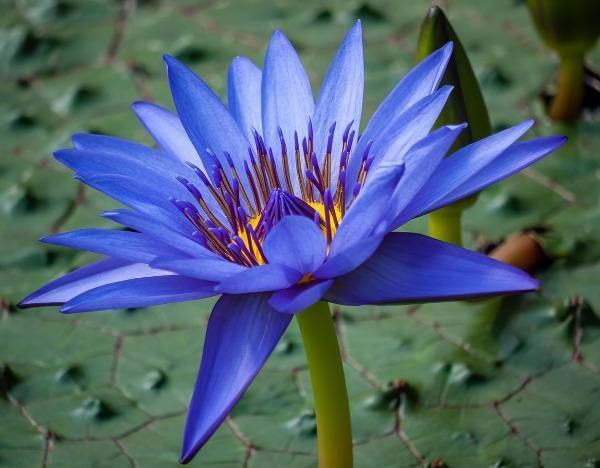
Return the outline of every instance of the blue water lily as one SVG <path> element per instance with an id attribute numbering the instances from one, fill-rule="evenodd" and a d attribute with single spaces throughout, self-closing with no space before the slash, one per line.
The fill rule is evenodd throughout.
<path id="1" fill-rule="evenodd" d="M 361 25 L 357 22 L 346 35 L 323 81 L 315 103 L 305 69 L 289 41 L 279 30 L 270 38 L 262 71 L 246 58 L 235 57 L 228 72 L 228 107 L 199 77 L 172 56 L 164 57 L 176 113 L 146 101 L 133 104 L 134 112 L 155 141 L 157 149 L 117 138 L 90 134 L 73 135 L 73 148 L 56 151 L 56 158 L 75 172 L 76 178 L 127 207 L 101 214 L 128 229 L 85 229 L 44 237 L 42 242 L 95 252 L 107 257 L 54 280 L 21 301 L 20 307 L 59 305 L 63 313 L 139 307 L 219 296 L 208 322 L 201 365 L 188 414 L 181 459 L 188 462 L 215 431 L 261 369 L 295 314 L 320 301 L 349 305 L 430 302 L 529 291 L 538 288 L 538 282 L 522 271 L 480 254 L 415 233 L 393 232 L 406 222 L 468 196 L 532 164 L 564 143 L 563 137 L 545 137 L 516 142 L 533 124 L 529 120 L 446 155 L 466 125 L 445 126 L 431 131 L 452 89 L 438 86 L 453 49 L 450 43 L 428 57 L 405 76 L 382 102 L 360 134 L 364 74 Z"/>

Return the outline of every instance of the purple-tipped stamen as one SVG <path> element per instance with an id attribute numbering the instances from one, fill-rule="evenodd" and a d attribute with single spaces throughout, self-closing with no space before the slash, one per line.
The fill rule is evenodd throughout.
<path id="1" fill-rule="evenodd" d="M 248 158 L 242 163 L 246 178 L 242 184 L 238 175 L 232 155 L 225 150 L 223 154 L 231 173 L 225 172 L 221 163 L 211 149 L 207 148 L 206 153 L 211 161 L 210 170 L 212 182 L 201 169 L 192 164 L 188 164 L 201 181 L 209 190 L 227 221 L 228 227 L 223 224 L 221 216 L 217 217 L 205 200 L 199 188 L 182 175 L 176 178 L 193 197 L 207 218 L 202 217 L 194 204 L 178 199 L 171 199 L 171 203 L 192 223 L 200 236 L 197 241 L 226 259 L 246 265 L 253 265 L 268 262 L 261 250 L 261 244 L 270 230 L 285 216 L 292 214 L 309 217 L 323 227 L 329 245 L 348 207 L 359 193 L 375 158 L 371 155 L 372 141 L 368 142 L 362 154 L 358 175 L 354 181 L 347 181 L 347 168 L 355 135 L 352 121 L 345 127 L 341 137 L 341 144 L 335 190 L 332 185 L 332 154 L 338 122 L 333 122 L 328 129 L 324 155 L 315 154 L 313 123 L 309 118 L 306 136 L 301 138 L 298 132 L 294 131 L 294 154 L 299 193 L 293 189 L 288 156 L 288 146 L 281 128 L 277 128 L 279 155 L 275 154 L 272 148 L 267 148 L 265 142 L 256 129 L 252 129 L 254 148 L 248 147 Z M 315 203 L 323 206 L 322 216 L 313 208 Z M 350 201 L 346 197 L 348 184 L 353 187 Z"/>

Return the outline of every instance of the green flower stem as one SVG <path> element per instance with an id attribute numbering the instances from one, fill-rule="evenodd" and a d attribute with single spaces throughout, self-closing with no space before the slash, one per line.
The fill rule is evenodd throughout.
<path id="1" fill-rule="evenodd" d="M 462 242 L 461 221 L 463 209 L 461 206 L 450 205 L 429 214 L 428 217 L 428 225 L 429 235 L 434 238 L 461 246 Z"/>
<path id="2" fill-rule="evenodd" d="M 327 302 L 319 302 L 296 315 L 302 336 L 310 374 L 315 408 L 317 427 L 319 468 L 351 468 L 353 462 L 351 425 L 348 398 L 340 350 L 331 313 Z"/>
<path id="3" fill-rule="evenodd" d="M 554 120 L 568 122 L 576 120 L 582 108 L 584 93 L 584 69 L 583 56 L 562 56 L 560 63 L 558 81 L 558 91 L 550 106 L 549 113 L 550 117 Z"/>

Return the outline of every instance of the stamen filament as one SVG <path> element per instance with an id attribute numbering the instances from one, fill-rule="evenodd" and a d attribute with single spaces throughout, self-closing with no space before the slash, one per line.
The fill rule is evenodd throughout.
<path id="1" fill-rule="evenodd" d="M 248 165 L 247 161 L 244 161 L 244 166 L 245 170 L 251 189 L 256 209 L 255 213 L 261 211 L 262 207 L 259 194 L 256 186 L 254 178 Z"/>

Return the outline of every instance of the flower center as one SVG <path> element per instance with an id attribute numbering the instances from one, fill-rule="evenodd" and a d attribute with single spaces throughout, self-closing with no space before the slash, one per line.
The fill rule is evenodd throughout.
<path id="1" fill-rule="evenodd" d="M 198 187 L 182 176 L 176 179 L 196 198 L 197 206 L 187 201 L 171 198 L 172 202 L 194 227 L 193 237 L 203 246 L 230 261 L 248 266 L 268 263 L 261 246 L 268 233 L 284 216 L 291 215 L 305 216 L 312 219 L 320 226 L 329 246 L 345 213 L 364 185 L 373 158 L 370 154 L 371 142 L 367 144 L 361 160 L 357 178 L 352 181 L 347 180 L 346 171 L 355 135 L 349 124 L 342 135 L 342 146 L 336 173 L 333 169 L 332 150 L 336 124 L 332 125 L 329 130 L 325 153 L 320 161 L 315 152 L 312 124 L 309 120 L 307 136 L 300 143 L 297 132 L 294 133 L 294 153 L 295 171 L 291 169 L 287 146 L 282 131 L 278 129 L 280 144 L 280 164 L 276 163 L 272 148 L 267 148 L 259 133 L 253 130 L 255 149 L 248 148 L 248 159 L 243 162 L 247 183 L 242 183 L 236 166 L 228 152 L 223 152 L 229 166 L 229 176 L 211 149 L 206 151 L 213 160 L 211 179 L 197 166 L 189 164 L 220 209 L 218 214 L 211 210 Z M 296 184 L 292 183 L 294 176 Z"/>

